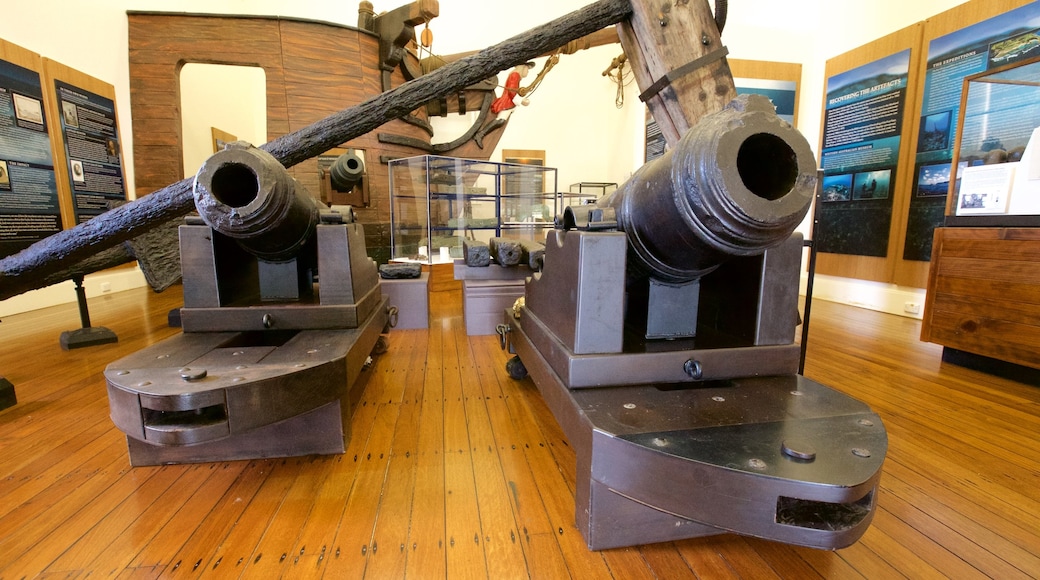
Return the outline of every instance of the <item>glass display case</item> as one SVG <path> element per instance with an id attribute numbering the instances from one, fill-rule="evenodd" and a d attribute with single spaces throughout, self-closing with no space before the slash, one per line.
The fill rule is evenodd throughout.
<path id="1" fill-rule="evenodd" d="M 946 225 L 1039 225 L 1035 216 L 1040 213 L 1040 206 L 1035 201 L 1036 187 L 1032 179 L 1040 153 L 1031 151 L 1040 148 L 1040 143 L 1029 144 L 1040 126 L 1040 59 L 1029 58 L 965 78 L 959 117 L 956 125 L 954 150 L 956 162 L 949 168 L 949 178 L 940 184 L 944 187 L 950 182 Z M 938 114 L 922 120 L 922 140 L 949 130 L 949 120 Z"/>
<path id="2" fill-rule="evenodd" d="M 556 169 L 539 165 L 515 164 L 427 155 L 389 161 L 389 176 L 392 260 L 431 263 L 448 262 L 462 257 L 462 243 L 467 239 L 488 242 L 492 236 L 544 242 L 546 230 L 552 228 L 559 205 Z"/>
<path id="3" fill-rule="evenodd" d="M 594 203 L 599 198 L 617 189 L 618 185 L 616 182 L 578 182 L 570 185 L 569 191 L 560 193 L 561 202 L 560 209 L 569 205 L 582 205 Z"/>

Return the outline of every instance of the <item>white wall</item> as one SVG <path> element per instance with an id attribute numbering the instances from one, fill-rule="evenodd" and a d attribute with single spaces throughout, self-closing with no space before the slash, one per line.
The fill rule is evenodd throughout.
<path id="1" fill-rule="evenodd" d="M 180 77 L 183 161 L 184 177 L 194 176 L 203 164 L 214 152 L 212 127 L 255 145 L 267 141 L 266 108 L 266 75 L 263 69 L 258 67 L 189 63 L 182 67 Z"/>
<path id="2" fill-rule="evenodd" d="M 621 47 L 602 47 L 563 58 L 531 100 L 531 105 L 517 112 L 498 148 L 545 149 L 548 163 L 558 168 L 561 189 L 576 181 L 624 181 L 642 162 L 643 109 L 632 85 L 627 91 L 623 110 L 614 109 L 615 88 L 601 73 Z M 130 188 L 133 192 L 132 138 L 128 79 L 126 10 L 138 10 L 275 15 L 357 24 L 356 3 L 342 0 L 311 0 L 303 3 L 284 0 L 107 0 L 103 2 L 72 2 L 68 0 L 37 0 L 31 3 L 19 2 L 7 7 L 0 21 L 0 37 L 114 84 Z M 960 0 L 732 0 L 723 39 L 735 58 L 803 63 L 799 125 L 814 148 L 818 140 L 824 81 L 824 64 L 827 59 L 966 1 Z M 592 0 L 530 0 L 520 5 L 476 0 L 439 0 L 440 16 L 431 23 L 435 53 L 448 54 L 482 48 L 586 5 Z M 924 299 L 920 290 L 820 276 L 816 296 L 902 312 L 902 302 Z M 0 315 L 49 305 L 38 292 L 0 302 Z M 395 8 L 406 0 L 372 0 L 377 12 Z M 88 296 L 101 292 L 98 276 L 88 278 Z M 72 290 L 55 292 L 71 300 Z"/>

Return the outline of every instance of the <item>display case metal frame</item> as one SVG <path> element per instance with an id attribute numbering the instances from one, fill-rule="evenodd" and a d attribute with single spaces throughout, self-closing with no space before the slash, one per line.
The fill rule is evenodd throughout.
<path id="1" fill-rule="evenodd" d="M 460 258 L 462 238 L 518 237 L 541 241 L 545 231 L 553 227 L 555 215 L 561 211 L 556 169 L 539 165 L 507 163 L 429 155 L 390 160 L 389 165 L 391 240 L 391 258 L 395 261 L 413 261 L 429 264 Z M 442 258 L 441 253 L 435 250 L 432 243 L 437 233 L 456 238 L 448 248 L 448 256 Z M 537 219 L 530 210 L 536 207 L 542 208 L 542 214 Z M 423 239 L 427 240 L 425 256 L 419 250 Z"/>

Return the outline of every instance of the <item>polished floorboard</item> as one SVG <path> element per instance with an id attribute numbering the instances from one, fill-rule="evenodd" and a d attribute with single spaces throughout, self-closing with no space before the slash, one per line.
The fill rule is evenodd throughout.
<path id="1" fill-rule="evenodd" d="M 431 292 L 430 330 L 393 331 L 387 352 L 360 376 L 348 451 L 343 455 L 130 468 L 124 436 L 110 423 L 103 371 L 106 363 L 177 332 L 167 327 L 167 312 L 181 303 L 179 287 L 158 295 L 141 289 L 90 299 L 92 322 L 117 332 L 119 343 L 65 352 L 59 348 L 58 333 L 80 325 L 73 304 L 7 317 L 0 325 L 0 373 L 15 385 L 19 404 L 0 412 L 0 579 L 113 577 L 128 578 L 650 578 L 1040 578 L 1040 388 L 941 363 L 939 346 L 918 342 L 919 321 L 818 301 L 814 305 L 805 375 L 864 400 L 883 418 L 890 438 L 876 516 L 865 536 L 851 547 L 833 553 L 729 535 L 597 552 L 589 552 L 574 525 L 574 454 L 532 382 L 509 380 L 496 336 L 466 337 L 458 290 Z"/>

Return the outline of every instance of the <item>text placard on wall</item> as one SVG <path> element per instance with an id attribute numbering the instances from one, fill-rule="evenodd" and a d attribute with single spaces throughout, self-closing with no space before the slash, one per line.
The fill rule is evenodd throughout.
<path id="1" fill-rule="evenodd" d="M 923 24 L 917 23 L 827 61 L 823 116 L 820 140 L 821 166 L 825 172 L 813 238 L 819 250 L 816 273 L 883 282 L 891 282 L 895 265 L 895 249 L 902 238 L 903 210 L 906 204 L 910 172 L 903 169 L 911 162 L 912 123 L 908 123 L 918 91 L 918 70 Z"/>
<path id="2" fill-rule="evenodd" d="M 62 143 L 66 158 L 76 223 L 80 223 L 108 210 L 111 200 L 125 200 L 126 192 L 120 159 L 119 137 L 116 123 L 114 102 L 110 99 L 64 82 L 55 80 L 55 94 L 61 109 Z"/>
<path id="3" fill-rule="evenodd" d="M 10 255 L 62 229 L 62 224 L 46 110 L 40 72 L 41 60 L 39 55 L 0 40 L 0 256 Z"/>
<path id="4" fill-rule="evenodd" d="M 820 148 L 825 175 L 821 219 L 813 233 L 821 251 L 817 265 L 817 273 L 924 288 L 927 280 L 933 230 L 944 218 L 963 77 L 1020 55 L 1013 54 L 1039 44 L 1040 3 L 1023 0 L 973 0 L 826 61 L 827 80 Z M 889 199 L 882 197 L 887 178 Z"/>
<path id="5" fill-rule="evenodd" d="M 911 50 L 909 48 L 827 78 L 821 163 L 824 173 L 817 228 L 814 236 L 819 252 L 880 257 L 887 257 L 893 218 L 894 185 L 897 179 L 908 86 Z"/>
<path id="6" fill-rule="evenodd" d="M 1032 3 L 932 39 L 928 42 L 927 63 L 920 114 L 914 171 L 915 178 L 909 206 L 905 242 L 901 252 L 904 260 L 926 261 L 930 260 L 933 230 L 943 224 L 948 192 L 957 187 L 951 183 L 954 142 L 957 133 L 963 83 L 965 77 L 1040 54 L 1040 1 Z M 1028 138 L 1031 129 L 1022 135 Z"/>

